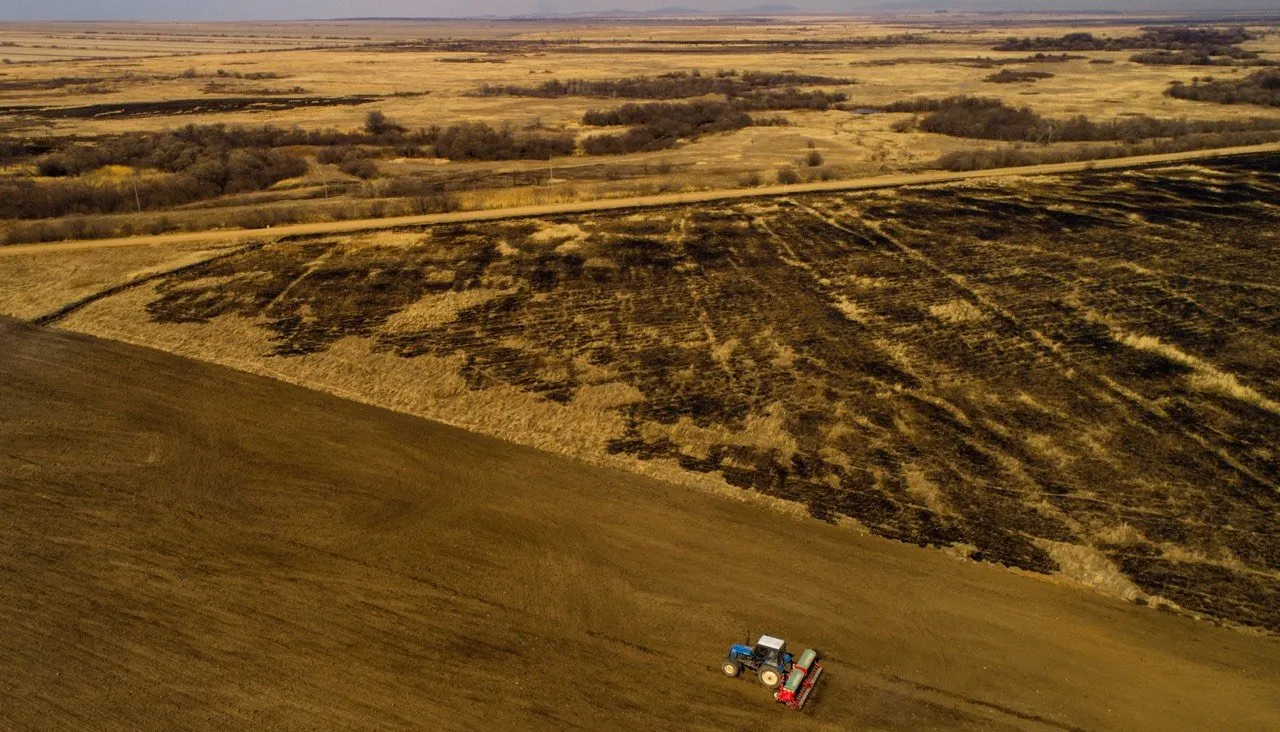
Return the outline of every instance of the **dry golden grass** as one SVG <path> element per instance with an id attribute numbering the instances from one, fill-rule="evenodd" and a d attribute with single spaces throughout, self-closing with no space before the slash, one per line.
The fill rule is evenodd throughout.
<path id="1" fill-rule="evenodd" d="M 1145 600 L 1148 596 L 1140 590 L 1127 578 L 1098 550 L 1092 546 L 1051 541 L 1040 539 L 1035 543 L 1047 552 L 1060 566 L 1061 575 L 1072 582 L 1098 590 L 1106 594 L 1130 600 L 1141 597 Z"/>
<path id="2" fill-rule="evenodd" d="M 495 289 L 473 289 L 458 293 L 449 293 L 428 296 L 392 316 L 388 320 L 385 327 L 388 332 L 412 332 L 424 330 L 453 321 L 461 310 L 479 305 L 511 292 Z"/>
<path id="3" fill-rule="evenodd" d="M 0 315 L 24 319 L 31 319 L 50 312 L 78 299 L 147 275 L 200 261 L 228 248 L 199 243 L 173 246 L 148 246 L 126 247 L 110 250 L 86 250 L 63 253 L 37 253 L 6 256 L 0 264 Z"/>
<path id="4" fill-rule="evenodd" d="M 669 439 L 683 447 L 692 457 L 705 458 L 713 445 L 741 445 L 776 451 L 783 460 L 788 460 L 797 450 L 796 441 L 785 428 L 785 414 L 779 405 L 773 404 L 763 413 L 752 414 L 746 418 L 742 429 L 732 431 L 717 427 L 701 427 L 685 416 L 672 424 L 645 423 L 641 427 L 641 434 L 648 440 Z"/>
<path id="5" fill-rule="evenodd" d="M 907 492 L 918 499 L 932 510 L 939 512 L 946 512 L 950 510 L 947 500 L 941 490 L 920 470 L 913 468 L 908 468 L 904 470 L 905 483 Z"/>
<path id="6" fill-rule="evenodd" d="M 930 306 L 929 310 L 930 314 L 942 321 L 950 323 L 963 323 L 981 319 L 986 316 L 981 310 L 967 300 L 957 299 L 943 303 Z"/>
<path id="7" fill-rule="evenodd" d="M 1121 332 L 1116 334 L 1118 341 L 1132 348 L 1158 354 L 1172 361 L 1190 367 L 1192 372 L 1187 379 L 1188 385 L 1195 389 L 1243 401 L 1270 412 L 1280 415 L 1280 404 L 1247 385 L 1241 383 L 1235 375 L 1221 370 L 1209 362 L 1180 350 L 1155 337 Z"/>

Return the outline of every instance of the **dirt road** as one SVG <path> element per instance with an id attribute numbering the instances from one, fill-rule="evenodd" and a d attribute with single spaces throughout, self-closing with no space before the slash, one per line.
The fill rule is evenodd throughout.
<path id="1" fill-rule="evenodd" d="M 200 242 L 227 242 L 301 235 L 344 233 L 388 228 L 594 212 L 633 208 L 648 208 L 679 204 L 743 199 L 818 192 L 869 190 L 1006 176 L 1044 175 L 1143 166 L 1251 153 L 1280 151 L 1280 142 L 1252 146 L 1192 151 L 1092 161 L 956 172 L 930 172 L 811 183 L 658 195 L 399 217 L 289 225 L 263 229 L 243 229 L 180 233 L 152 236 L 0 246 L 0 257 L 56 249 L 68 250 Z"/>
<path id="2" fill-rule="evenodd" d="M 603 728 L 1049 729 L 1280 729 L 1280 643 L 1018 575 L 627 474 L 620 474 L 251 375 L 150 350 L 0 321 L 0 628 L 0 728 Z M 760 685 L 722 677 L 716 667 L 725 647 L 748 632 L 771 632 L 826 651 L 829 671 L 811 714 L 797 715 L 773 703 Z"/>

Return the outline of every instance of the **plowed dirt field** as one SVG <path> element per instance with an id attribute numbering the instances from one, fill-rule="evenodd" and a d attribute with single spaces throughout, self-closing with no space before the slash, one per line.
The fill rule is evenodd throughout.
<path id="1" fill-rule="evenodd" d="M 0 335 L 0 727 L 10 729 L 654 728 L 1031 729 L 1275 729 L 1280 727 L 1280 644 L 1061 585 L 997 566 L 958 561 L 942 554 L 623 472 L 616 472 L 241 372 L 143 348 L 2 322 Z M 773 703 L 759 684 L 723 678 L 716 667 L 724 649 L 748 631 L 768 631 L 826 651 L 829 671 L 811 712 L 799 716 Z"/>

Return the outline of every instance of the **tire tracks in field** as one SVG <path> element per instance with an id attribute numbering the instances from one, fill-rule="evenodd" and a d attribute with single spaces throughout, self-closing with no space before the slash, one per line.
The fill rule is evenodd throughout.
<path id="1" fill-rule="evenodd" d="M 273 242 L 265 241 L 258 241 L 228 250 L 220 251 L 214 255 L 194 262 L 188 262 L 175 267 L 149 273 L 109 287 L 82 297 L 65 304 L 52 311 L 29 320 L 31 324 L 39 326 L 49 326 L 94 303 L 157 280 L 173 275 L 182 273 L 215 262 L 258 250 Z"/>
<path id="2" fill-rule="evenodd" d="M 1203 283 L 1215 287 L 1236 290 L 1253 290 L 1268 294 L 1280 294 L 1280 286 L 1247 280 L 1231 280 L 1225 278 L 1174 272 L 1131 262 L 1108 262 L 1088 255 L 1053 251 L 1038 246 L 1013 244 L 992 239 L 983 244 L 1019 254 L 1070 261 L 1074 265 L 1096 268 L 1099 281 L 1104 281 L 1108 272 L 1121 272 L 1133 277 L 1135 281 L 1155 288 L 1165 295 L 1192 307 L 1218 330 L 1274 343 L 1276 339 L 1269 330 L 1257 328 L 1236 316 L 1206 304 L 1194 285 Z M 1268 380 L 1264 385 L 1247 383 L 1255 380 L 1238 372 L 1228 372 L 1231 377 L 1254 389 L 1274 388 L 1276 384 Z M 1106 301 L 1090 307 L 1112 329 L 1123 328 L 1105 314 Z M 1162 309 L 1145 305 L 1141 307 L 1157 319 L 1169 317 Z M 1207 356 L 1191 354 L 1219 371 L 1226 371 Z M 1196 347 L 1172 342 L 1179 350 L 1196 351 Z M 1070 285 L 1055 277 L 1067 289 L 1071 289 Z"/>
<path id="3" fill-rule="evenodd" d="M 330 247 L 307 263 L 301 272 L 267 303 L 259 310 L 264 316 L 269 317 L 269 313 L 275 306 L 281 302 L 302 282 L 312 274 L 342 247 L 336 242 Z"/>
<path id="4" fill-rule="evenodd" d="M 716 333 L 714 320 L 711 316 L 706 297 L 695 284 L 695 278 L 683 278 L 683 282 L 691 303 L 698 313 L 697 319 L 707 341 L 708 348 L 713 360 L 731 383 L 738 386 L 739 380 L 733 369 L 723 360 L 716 355 L 722 344 Z M 682 246 L 689 240 L 690 211 L 686 211 L 673 224 L 669 233 L 675 244 Z"/>
<path id="5" fill-rule="evenodd" d="M 995 301 L 972 288 L 962 277 L 953 273 L 926 255 L 885 232 L 879 225 L 869 222 L 862 222 L 868 229 L 909 258 L 944 279 L 978 306 L 1011 326 L 1038 346 L 1055 362 L 1065 369 L 1085 374 L 1108 391 L 1122 403 L 1148 416 L 1159 419 L 1237 472 L 1252 479 L 1280 494 L 1280 485 L 1238 461 L 1224 450 L 1176 421 L 1165 411 L 1146 398 L 1086 364 L 1078 362 L 1065 353 L 1059 343 L 1025 322 Z M 797 208 L 837 230 L 855 237 L 858 233 L 806 204 L 796 202 Z"/>
<path id="6" fill-rule="evenodd" d="M 960 708 L 969 712 L 997 718 L 1013 718 L 1023 723 L 1031 723 L 1038 726 L 1063 732 L 1089 732 L 1088 729 L 1051 719 L 928 684 L 898 676 L 894 674 L 869 668 L 856 663 L 828 657 L 821 659 L 824 666 L 837 669 L 850 676 L 861 676 L 865 685 L 897 692 L 902 689 L 907 689 L 917 698 L 927 703 L 950 709 Z"/>
<path id="7" fill-rule="evenodd" d="M 1223 322 L 1239 327 L 1245 327 L 1237 318 L 1206 305 L 1197 298 L 1193 292 L 1188 292 L 1177 280 L 1200 282 L 1221 287 L 1260 290 L 1272 293 L 1280 293 L 1280 286 L 1247 280 L 1234 280 L 1197 274 L 1172 272 L 1131 262 L 1110 262 L 1086 255 L 1053 251 L 1037 246 L 1014 244 L 996 240 L 984 241 L 985 245 L 1023 254 L 1037 255 L 1042 257 L 1066 259 L 1077 265 L 1085 265 L 1102 270 L 1120 271 L 1147 278 L 1168 294 L 1182 299 L 1204 313 Z"/>

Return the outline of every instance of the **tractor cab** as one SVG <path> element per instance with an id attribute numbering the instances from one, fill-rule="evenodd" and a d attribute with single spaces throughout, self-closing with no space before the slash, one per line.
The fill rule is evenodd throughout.
<path id="1" fill-rule="evenodd" d="M 790 666 L 791 656 L 785 650 L 785 641 L 768 635 L 762 635 L 757 642 L 752 650 L 753 660 L 762 665 L 783 666 Z"/>

